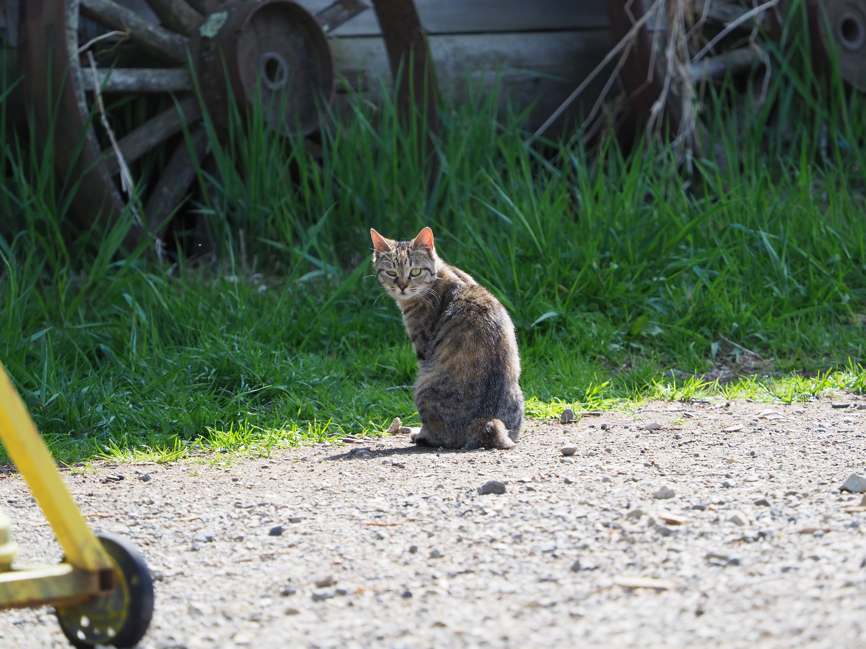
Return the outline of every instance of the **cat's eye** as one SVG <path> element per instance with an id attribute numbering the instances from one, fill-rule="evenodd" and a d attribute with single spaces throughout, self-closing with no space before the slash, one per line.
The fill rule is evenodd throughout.
<path id="1" fill-rule="evenodd" d="M 420 275 L 421 273 L 421 269 L 415 268 L 410 271 L 410 277 L 416 277 Z"/>
<path id="2" fill-rule="evenodd" d="M 396 278 L 397 277 L 397 273 L 394 271 L 386 271 L 386 275 L 392 278 Z"/>

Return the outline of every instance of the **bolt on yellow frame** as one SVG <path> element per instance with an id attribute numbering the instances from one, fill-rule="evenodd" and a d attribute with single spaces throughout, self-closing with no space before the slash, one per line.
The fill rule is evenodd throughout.
<path id="1" fill-rule="evenodd" d="M 60 565 L 11 569 L 11 555 L 14 547 L 9 539 L 9 530 L 0 517 L 0 608 L 78 603 L 112 589 L 115 565 L 86 522 L 71 496 L 47 447 L 36 428 L 23 401 L 15 390 L 2 364 L 0 364 L 0 438 L 11 459 L 28 485 L 32 494 L 54 532 L 65 556 L 65 562 Z"/>

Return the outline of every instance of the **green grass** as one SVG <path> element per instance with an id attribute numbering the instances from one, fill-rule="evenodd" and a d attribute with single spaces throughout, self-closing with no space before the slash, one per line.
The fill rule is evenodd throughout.
<path id="1" fill-rule="evenodd" d="M 550 143 L 544 154 L 527 149 L 516 119 L 495 117 L 492 97 L 446 112 L 444 133 L 436 148 L 443 173 L 428 196 L 418 130 L 401 131 L 390 101 L 379 110 L 357 102 L 350 120 L 324 134 L 322 163 L 313 162 L 300 141 L 270 137 L 256 115 L 217 146 L 217 172 L 201 178 L 200 214 L 207 222 L 219 261 L 159 266 L 144 254 L 118 255 L 126 225 L 97 224 L 83 236 L 68 225 L 68 199 L 51 180 L 51 152 L 24 138 L 4 137 L 5 179 L 0 197 L 0 355 L 57 457 L 65 463 L 99 457 L 174 459 L 195 453 L 219 451 L 266 453 L 279 446 L 382 431 L 394 415 L 416 422 L 410 391 L 416 364 L 396 309 L 370 275 L 368 227 L 395 237 L 412 237 L 423 224 L 433 226 L 441 254 L 488 286 L 510 310 L 519 332 L 529 415 L 552 417 L 566 404 L 592 410 L 654 399 L 751 398 L 791 402 L 835 390 L 866 390 L 866 147 L 865 99 L 820 87 L 797 64 L 797 51 L 774 52 L 779 75 L 770 88 L 774 111 L 720 115 L 711 125 L 713 139 L 729 163 L 702 160 L 687 178 L 664 145 L 646 140 L 627 156 L 609 140 L 590 153 L 577 142 Z M 758 370 L 726 385 L 694 378 L 723 363 L 734 367 L 744 348 L 761 355 Z"/>

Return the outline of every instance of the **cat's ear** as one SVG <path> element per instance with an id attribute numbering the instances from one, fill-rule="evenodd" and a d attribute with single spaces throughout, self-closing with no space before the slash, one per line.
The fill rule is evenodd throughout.
<path id="1" fill-rule="evenodd" d="M 383 253 L 392 251 L 394 246 L 394 242 L 384 237 L 377 231 L 373 228 L 371 228 L 370 233 L 374 251 L 378 253 Z"/>
<path id="2" fill-rule="evenodd" d="M 416 249 L 420 248 L 430 250 L 434 250 L 434 238 L 433 233 L 430 227 L 424 227 L 413 240 L 412 247 Z"/>

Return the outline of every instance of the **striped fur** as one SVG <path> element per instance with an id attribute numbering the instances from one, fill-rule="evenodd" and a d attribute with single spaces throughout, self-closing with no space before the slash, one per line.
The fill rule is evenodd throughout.
<path id="1" fill-rule="evenodd" d="M 443 262 L 437 255 L 430 229 L 426 228 L 412 241 L 390 241 L 371 229 L 374 248 L 373 263 L 377 277 L 384 288 L 396 301 L 402 313 L 405 327 L 414 347 L 419 365 L 414 397 L 422 423 L 421 430 L 412 436 L 415 443 L 448 448 L 510 448 L 514 446 L 522 425 L 524 410 L 523 396 L 519 386 L 520 362 L 513 325 L 505 309 L 495 297 L 466 273 Z"/>

